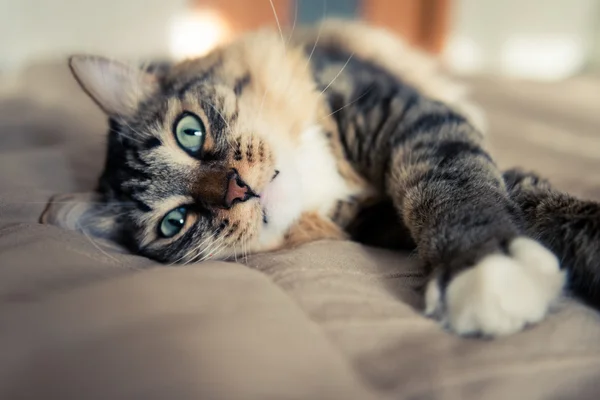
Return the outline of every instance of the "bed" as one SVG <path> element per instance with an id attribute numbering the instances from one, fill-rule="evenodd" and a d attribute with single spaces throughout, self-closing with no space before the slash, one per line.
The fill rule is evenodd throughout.
<path id="1" fill-rule="evenodd" d="M 77 87 L 63 64 L 38 64 L 15 76 L 1 76 L 0 96 L 0 398 L 5 399 L 346 399 L 597 399 L 600 388 L 600 314 L 566 298 L 543 323 L 514 336 L 493 341 L 457 338 L 420 315 L 422 278 L 412 256 L 346 242 L 317 242 L 289 251 L 249 257 L 238 262 L 210 262 L 182 267 L 164 267 L 144 258 L 125 253 L 114 245 L 37 222 L 51 194 L 92 189 L 103 162 L 105 119 Z M 551 84 L 506 81 L 484 77 L 470 80 L 477 98 L 489 113 L 492 151 L 503 167 L 520 165 L 543 172 L 556 186 L 587 198 L 600 198 L 600 79 L 589 75 Z"/>

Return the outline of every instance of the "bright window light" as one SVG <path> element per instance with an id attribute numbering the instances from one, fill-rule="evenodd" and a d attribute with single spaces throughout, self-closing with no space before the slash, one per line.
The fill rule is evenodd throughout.
<path id="1" fill-rule="evenodd" d="M 182 59 L 203 56 L 219 45 L 229 39 L 231 32 L 226 20 L 218 13 L 212 10 L 196 10 L 175 18 L 171 21 L 170 34 L 170 49 L 173 56 L 178 59 Z"/>
<path id="2" fill-rule="evenodd" d="M 449 67 L 455 72 L 460 74 L 479 73 L 484 67 L 483 55 L 478 43 L 474 40 L 468 37 L 455 35 L 451 37 L 447 46 L 444 52 L 444 58 Z"/>
<path id="3" fill-rule="evenodd" d="M 510 76 L 543 80 L 556 80 L 565 78 L 577 72 L 585 60 L 585 51 L 583 42 L 576 37 L 571 37 L 567 35 L 517 35 L 510 38 L 504 43 L 501 53 L 501 66 L 504 73 Z"/>

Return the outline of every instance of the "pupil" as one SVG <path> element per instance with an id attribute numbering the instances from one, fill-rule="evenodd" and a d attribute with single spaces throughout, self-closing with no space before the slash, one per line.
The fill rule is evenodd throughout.
<path id="1" fill-rule="evenodd" d="M 169 219 L 169 223 L 174 226 L 179 227 L 183 226 L 184 222 L 183 219 Z"/>
<path id="2" fill-rule="evenodd" d="M 190 128 L 186 129 L 185 128 L 184 132 L 186 135 L 193 136 L 199 136 L 201 134 L 199 130 L 194 129 Z"/>

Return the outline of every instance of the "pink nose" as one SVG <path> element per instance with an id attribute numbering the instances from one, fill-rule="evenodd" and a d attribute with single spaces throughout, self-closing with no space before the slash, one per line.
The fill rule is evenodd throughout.
<path id="1" fill-rule="evenodd" d="M 251 198 L 257 196 L 250 188 L 241 178 L 237 172 L 238 171 L 234 171 L 229 175 L 229 179 L 227 185 L 227 191 L 225 197 L 225 206 L 229 208 L 236 203 L 240 202 L 244 202 Z"/>

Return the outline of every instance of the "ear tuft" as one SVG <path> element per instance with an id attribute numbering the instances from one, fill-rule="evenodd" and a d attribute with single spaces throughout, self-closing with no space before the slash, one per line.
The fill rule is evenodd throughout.
<path id="1" fill-rule="evenodd" d="M 54 225 L 69 230 L 83 232 L 98 237 L 106 239 L 114 239 L 117 229 L 116 219 L 114 213 L 108 208 L 106 203 L 101 202 L 98 194 L 89 192 L 87 193 L 82 193 L 62 194 L 53 196 L 40 218 L 40 223 L 45 224 Z"/>
<path id="2" fill-rule="evenodd" d="M 137 110 L 139 103 L 151 96 L 159 87 L 155 76 L 132 66 L 103 57 L 86 55 L 76 55 L 69 58 L 69 66 L 75 78 L 83 89 L 102 109 L 107 114 L 113 117 L 133 115 Z"/>

